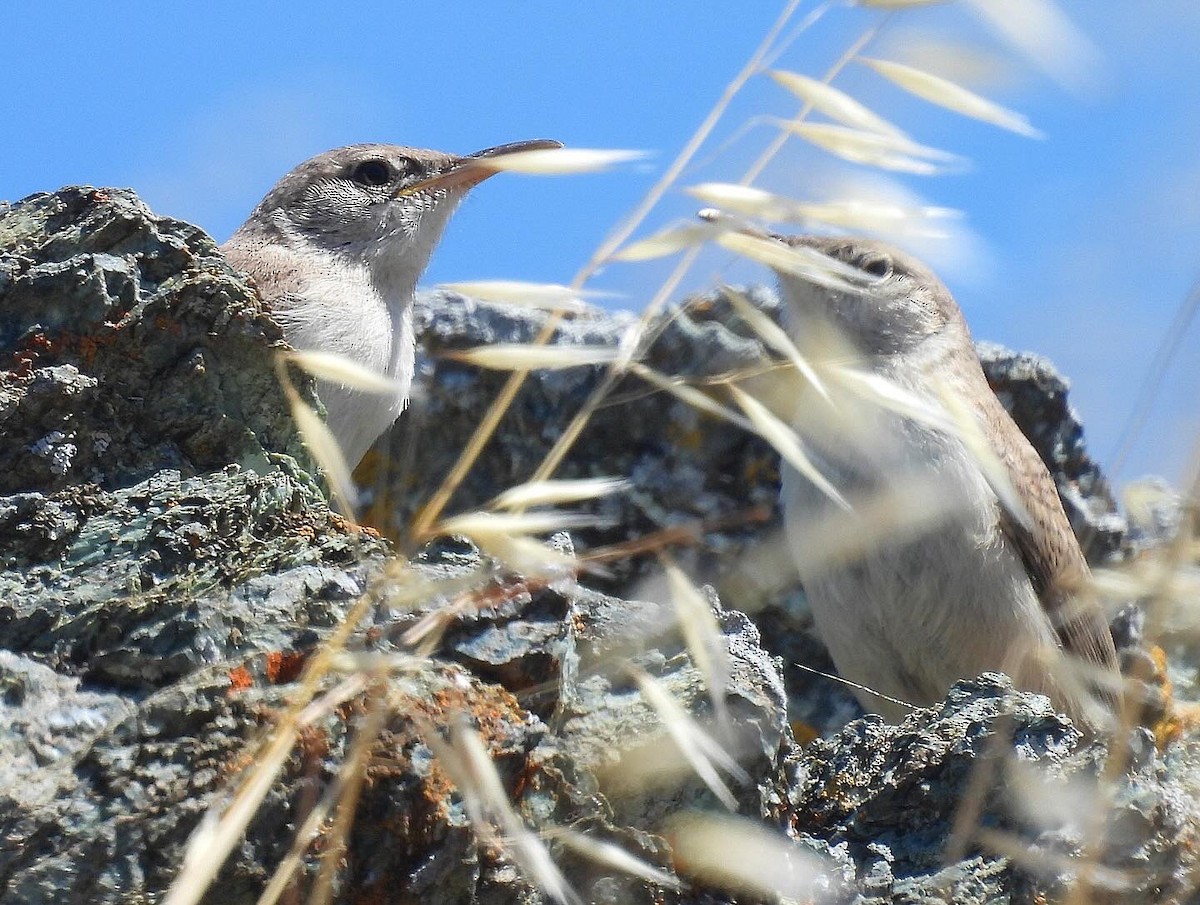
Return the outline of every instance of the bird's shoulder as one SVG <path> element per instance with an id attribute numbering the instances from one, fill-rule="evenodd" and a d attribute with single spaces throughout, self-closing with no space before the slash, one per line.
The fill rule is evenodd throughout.
<path id="1" fill-rule="evenodd" d="M 220 247 L 229 264 L 235 269 L 248 274 L 256 285 L 263 299 L 268 302 L 302 294 L 306 277 L 306 265 L 299 255 L 288 246 L 270 241 L 254 235 L 244 237 L 237 234 Z"/>

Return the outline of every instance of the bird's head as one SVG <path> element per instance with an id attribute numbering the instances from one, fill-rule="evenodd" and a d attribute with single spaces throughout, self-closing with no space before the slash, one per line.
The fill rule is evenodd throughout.
<path id="1" fill-rule="evenodd" d="M 557 141 L 533 140 L 499 146 L 465 156 L 388 144 L 359 144 L 331 150 L 303 162 L 282 178 L 262 201 L 250 222 L 272 231 L 291 244 L 299 242 L 316 251 L 363 262 L 374 271 L 403 261 L 407 269 L 423 270 L 454 209 L 470 188 L 497 172 L 487 166 L 487 159 L 510 153 L 562 147 Z"/>
<path id="2" fill-rule="evenodd" d="M 962 314 L 949 291 L 927 266 L 905 253 L 882 242 L 855 237 L 777 236 L 773 238 L 792 248 L 802 247 L 814 250 L 832 259 L 846 275 L 839 288 L 825 287 L 793 272 L 779 272 L 780 284 L 795 322 L 808 323 L 826 321 L 863 354 L 877 356 L 904 354 L 916 351 L 939 339 L 955 342 L 969 336 Z"/>

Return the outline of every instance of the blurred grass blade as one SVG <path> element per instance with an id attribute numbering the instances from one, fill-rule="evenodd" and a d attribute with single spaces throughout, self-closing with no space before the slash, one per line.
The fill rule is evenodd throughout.
<path id="1" fill-rule="evenodd" d="M 754 428 L 743 416 L 721 404 L 705 393 L 683 382 L 682 378 L 670 377 L 638 363 L 631 365 L 631 371 L 653 386 L 673 395 L 694 408 L 737 425 L 753 434 Z"/>
<path id="2" fill-rule="evenodd" d="M 671 818 L 666 829 L 679 871 L 705 885 L 750 894 L 757 900 L 809 902 L 822 901 L 817 885 L 826 873 L 826 866 L 817 854 L 758 821 L 724 815 L 686 814 Z"/>
<path id="3" fill-rule="evenodd" d="M 467 723 L 466 718 L 458 718 L 450 724 L 451 745 L 455 750 L 463 775 L 451 778 L 474 790 L 481 810 L 479 823 L 493 819 L 504 835 L 500 841 L 530 880 L 555 901 L 577 905 L 581 902 L 553 862 L 541 841 L 529 831 L 512 807 L 491 757 L 479 736 Z"/>
<path id="4" fill-rule="evenodd" d="M 574 480 L 551 480 L 530 482 L 513 487 L 497 496 L 489 506 L 494 509 L 515 509 L 547 505 L 560 505 L 594 499 L 626 491 L 632 488 L 632 482 L 622 478 L 591 478 Z"/>
<path id="5" fill-rule="evenodd" d="M 731 671 L 725 639 L 708 600 L 692 583 L 678 566 L 664 554 L 661 558 L 667 577 L 678 622 L 690 655 L 703 676 L 714 710 L 718 725 L 728 730 L 731 725 L 726 700 L 726 692 L 730 683 Z"/>
<path id="6" fill-rule="evenodd" d="M 931 175 L 951 167 L 960 168 L 966 163 L 961 157 L 899 137 L 845 127 L 796 121 L 779 121 L 780 127 L 844 159 L 857 163 L 879 167 L 883 169 L 920 175 Z"/>
<path id="7" fill-rule="evenodd" d="M 525 307 L 553 310 L 557 309 L 577 312 L 586 309 L 580 299 L 594 294 L 558 284 L 538 283 L 516 281 L 485 280 L 440 284 L 438 288 L 454 292 L 473 298 Z"/>
<path id="8" fill-rule="evenodd" d="M 717 243 L 728 250 L 755 260 L 775 270 L 802 277 L 820 286 L 843 291 L 854 291 L 864 278 L 862 272 L 814 249 L 803 246 L 788 246 L 773 238 L 748 234 L 743 232 L 725 232 L 716 239 Z"/>
<path id="9" fill-rule="evenodd" d="M 930 531 L 959 514 L 962 506 L 943 491 L 940 481 L 925 475 L 902 475 L 894 475 L 883 488 L 863 498 L 853 498 L 853 511 L 831 509 L 819 519 L 815 518 L 797 526 L 797 534 L 803 536 L 803 543 L 792 542 L 792 552 L 797 570 L 803 575 L 813 575 L 854 562 L 885 544 L 897 544 Z"/>
<path id="10" fill-rule="evenodd" d="M 1143 530 L 1152 531 L 1164 520 L 1173 518 L 1181 502 L 1180 495 L 1161 479 L 1155 478 L 1145 478 L 1128 482 L 1121 494 L 1121 499 L 1128 517 L 1132 523 Z"/>
<path id="11" fill-rule="evenodd" d="M 771 193 L 761 189 L 729 183 L 703 183 L 685 189 L 690 195 L 721 210 L 763 220 L 802 223 L 817 223 L 849 229 L 878 233 L 944 236 L 945 232 L 929 227 L 930 221 L 962 218 L 961 212 L 950 208 L 927 206 L 913 206 L 855 201 L 838 201 L 822 203 L 804 202 Z"/>
<path id="12" fill-rule="evenodd" d="M 505 171 L 539 175 L 563 175 L 603 171 L 619 164 L 642 159 L 648 156 L 645 151 L 571 148 L 552 148 L 516 152 L 472 161 L 470 165 L 498 171 Z"/>
<path id="13" fill-rule="evenodd" d="M 974 93 L 949 80 L 901 63 L 869 58 L 858 58 L 861 62 L 903 89 L 927 101 L 962 115 L 992 124 L 1030 138 L 1045 138 L 1044 134 L 1032 126 L 1024 115 L 1001 106 Z"/>
<path id="14" fill-rule="evenodd" d="M 907 206 L 851 201 L 841 201 L 818 204 L 806 204 L 797 209 L 806 219 L 845 229 L 884 234 L 941 237 L 948 235 L 945 231 L 930 225 L 932 221 L 962 218 L 962 212 L 951 208 L 928 206 Z"/>
<path id="15" fill-rule="evenodd" d="M 792 429 L 767 409 L 761 402 L 736 386 L 730 386 L 729 390 L 754 427 L 756 432 L 772 446 L 786 462 L 842 509 L 849 510 L 851 506 L 842 495 L 820 472 L 804 451 L 801 440 Z"/>
<path id="16" fill-rule="evenodd" d="M 821 396 L 827 400 L 831 397 L 822 380 L 785 331 L 741 293 L 730 287 L 722 287 L 722 292 L 731 303 L 736 312 L 759 336 L 767 346 L 785 357 Z"/>
<path id="17" fill-rule="evenodd" d="M 333 499 L 344 515 L 353 519 L 358 506 L 358 492 L 339 444 L 323 419 L 293 392 L 289 399 L 293 419 L 306 446 L 328 481 Z"/>
<path id="18" fill-rule="evenodd" d="M 876 114 L 856 99 L 822 81 L 794 72 L 775 70 L 768 73 L 773 80 L 816 110 L 846 126 L 890 135 L 903 136 L 902 130 Z"/>
<path id="19" fill-rule="evenodd" d="M 513 808 L 485 745 L 463 716 L 450 722 L 450 741 L 446 742 L 434 726 L 424 717 L 417 720 L 424 740 L 461 795 L 465 809 L 476 833 L 482 840 L 500 846 L 517 865 L 525 878 L 553 900 L 568 905 L 583 905 L 553 862 L 540 839 L 528 829 Z"/>
<path id="20" fill-rule="evenodd" d="M 939 397 L 957 428 L 956 434 L 962 441 L 981 471 L 989 486 L 996 495 L 1005 509 L 1019 524 L 1027 529 L 1033 529 L 1033 519 L 1013 484 L 1011 475 L 1006 464 L 1002 461 L 990 444 L 974 412 L 962 401 L 962 397 L 949 385 L 940 382 L 935 384 Z"/>
<path id="21" fill-rule="evenodd" d="M 1113 893 L 1129 893 L 1136 889 L 1134 878 L 1129 872 L 1095 863 L 1086 863 L 1081 859 L 1045 846 L 1031 846 L 1027 838 L 1017 834 L 980 826 L 974 831 L 974 839 L 983 850 L 1007 859 L 1031 875 L 1047 879 L 1065 876 L 1079 877 L 1086 870 L 1090 894 L 1082 901 L 1091 902 L 1130 901 L 1136 902 L 1139 898 L 1120 895 L 1114 898 Z M 1108 894 L 1097 895 L 1102 891 Z"/>
<path id="22" fill-rule="evenodd" d="M 723 225 L 706 222 L 702 223 L 690 223 L 664 230 L 626 246 L 612 255 L 613 260 L 634 262 L 654 259 L 667 256 L 692 247 L 698 246 L 708 241 L 725 229 Z"/>
<path id="23" fill-rule="evenodd" d="M 564 828 L 556 828 L 542 834 L 579 855 L 600 865 L 669 889 L 678 890 L 682 886 L 677 878 L 633 855 L 618 845 L 607 841 L 594 839 L 582 833 Z"/>
<path id="24" fill-rule="evenodd" d="M 840 386 L 868 402 L 886 410 L 891 411 L 951 434 L 956 433 L 956 424 L 947 412 L 939 406 L 932 405 L 924 399 L 894 381 L 869 371 L 843 366 L 831 366 L 828 370 L 829 375 Z"/>
<path id="25" fill-rule="evenodd" d="M 164 901 L 164 905 L 197 905 L 234 847 L 242 837 L 246 828 L 255 815 L 291 752 L 297 728 L 294 724 L 290 726 L 281 725 L 274 728 L 266 749 L 257 753 L 254 763 L 227 807 L 210 806 L 188 840 L 181 869 L 171 886 Z"/>
<path id="26" fill-rule="evenodd" d="M 751 217 L 772 221 L 799 220 L 804 206 L 800 203 L 758 188 L 730 183 L 703 183 L 684 189 L 688 194 L 723 211 L 729 211 Z"/>
<path id="27" fill-rule="evenodd" d="M 517 535 L 486 535 L 472 538 L 484 553 L 503 564 L 515 574 L 528 578 L 543 578 L 550 580 L 573 577 L 581 567 L 580 562 L 572 555 L 556 549 L 530 537 Z"/>
<path id="28" fill-rule="evenodd" d="M 968 0 L 967 5 L 989 24 L 993 30 L 1063 85 L 1076 91 L 1096 86 L 1102 67 L 1102 56 L 1093 44 L 1060 10 L 1051 0 Z"/>
<path id="29" fill-rule="evenodd" d="M 350 677 L 316 700 L 311 702 L 297 714 L 273 727 L 262 748 L 257 751 L 251 766 L 240 777 L 236 790 L 227 802 L 217 801 L 210 806 L 188 839 L 181 868 L 163 901 L 163 905 L 196 905 L 202 898 L 235 845 L 241 840 L 249 823 L 255 816 L 290 754 L 301 729 L 326 716 L 338 706 L 362 690 L 364 683 L 361 677 Z"/>
<path id="30" fill-rule="evenodd" d="M 725 807 L 732 811 L 737 809 L 736 798 L 721 779 L 713 763 L 714 755 L 726 770 L 736 770 L 740 778 L 746 775 L 731 757 L 697 726 L 692 718 L 658 681 L 637 667 L 629 666 L 628 670 L 649 704 L 661 719 L 666 730 L 697 776 Z"/>
<path id="31" fill-rule="evenodd" d="M 384 375 L 366 368 L 351 359 L 333 353 L 313 351 L 295 351 L 286 354 L 287 359 L 315 377 L 365 392 L 385 395 L 400 394 L 404 388 L 402 384 Z"/>
<path id="32" fill-rule="evenodd" d="M 619 352 L 617 348 L 606 346 L 516 344 L 498 343 L 464 350 L 443 352 L 441 357 L 471 364 L 480 367 L 499 370 L 550 370 L 610 364 L 618 359 Z"/>
<path id="33" fill-rule="evenodd" d="M 520 535 L 547 534 L 595 525 L 601 520 L 597 516 L 585 513 L 572 513 L 556 511 L 547 511 L 527 513 L 501 513 L 481 511 L 475 511 L 443 520 L 437 527 L 437 533 L 444 535 L 462 535 L 473 538 Z"/>

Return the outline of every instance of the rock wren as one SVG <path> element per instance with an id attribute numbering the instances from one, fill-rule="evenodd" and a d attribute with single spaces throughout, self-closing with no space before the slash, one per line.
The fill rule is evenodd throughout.
<path id="1" fill-rule="evenodd" d="M 470 188 L 496 172 L 480 164 L 488 158 L 510 153 L 562 147 L 558 141 L 532 140 L 490 148 L 465 157 L 387 144 L 359 144 L 329 151 L 300 164 L 279 181 L 221 249 L 232 265 L 252 276 L 290 345 L 299 350 L 336 353 L 396 382 L 395 395 L 372 394 L 327 381 L 318 381 L 318 393 L 326 408 L 330 428 L 351 467 L 358 462 L 379 435 L 393 423 L 406 404 L 414 368 L 413 292 L 454 209 Z"/>
<path id="2" fill-rule="evenodd" d="M 1113 639 L 1097 603 L 1074 593 L 1085 583 L 1089 570 L 1046 467 L 988 386 L 961 311 L 948 290 L 928 268 L 904 253 L 873 241 L 851 238 L 775 237 L 791 247 L 806 246 L 854 269 L 861 278 L 845 291 L 823 287 L 796 275 L 779 273 L 790 331 L 799 343 L 832 327 L 861 367 L 941 410 L 940 386 L 977 416 L 982 437 L 1003 467 L 1029 518 L 1019 518 L 1003 506 L 983 470 L 960 437 L 916 418 L 880 408 L 870 414 L 868 443 L 840 440 L 817 442 L 816 457 L 826 476 L 848 496 L 863 499 L 908 476 L 926 477 L 949 514 L 944 518 L 869 548 L 856 559 L 804 569 L 801 576 L 818 628 L 840 673 L 851 682 L 922 707 L 942 701 L 951 683 L 989 670 L 1008 673 L 1018 688 L 1048 694 L 1058 707 L 1091 729 L 1106 719 L 1098 700 L 1114 704 L 1119 682 Z M 790 469 L 784 476 L 783 499 L 789 543 L 802 563 L 804 547 L 820 541 L 808 532 L 830 513 L 830 499 Z M 858 693 L 863 706 L 896 722 L 908 711 L 873 694 Z M 1064 669 L 1063 651 L 1087 669 Z"/>

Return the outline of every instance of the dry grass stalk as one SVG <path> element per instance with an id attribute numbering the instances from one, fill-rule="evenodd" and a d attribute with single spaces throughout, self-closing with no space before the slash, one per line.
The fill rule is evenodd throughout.
<path id="1" fill-rule="evenodd" d="M 956 155 L 900 137 L 840 126 L 783 120 L 777 122 L 779 127 L 847 161 L 873 166 L 882 169 L 918 175 L 932 175 L 950 168 L 962 168 L 965 163 L 964 159 Z"/>
<path id="2" fill-rule="evenodd" d="M 986 122 L 1030 138 L 1045 138 L 1044 134 L 1032 126 L 1024 115 L 996 104 L 948 80 L 905 64 L 877 59 L 861 58 L 861 62 L 905 90 L 932 103 L 965 116 Z"/>
<path id="3" fill-rule="evenodd" d="M 800 438 L 792 428 L 772 413 L 758 399 L 735 386 L 730 386 L 729 390 L 754 427 L 756 433 L 769 443 L 791 467 L 801 474 L 832 501 L 844 510 L 853 508 L 846 499 L 821 472 L 808 455 Z"/>
<path id="4" fill-rule="evenodd" d="M 731 670 L 725 639 L 708 600 L 675 563 L 664 554 L 660 554 L 660 559 L 668 580 L 678 623 L 691 658 L 703 676 L 712 702 L 717 723 L 723 733 L 731 733 L 732 727 L 726 703 L 726 694 L 730 684 Z"/>
<path id="5" fill-rule="evenodd" d="M 565 828 L 556 828 L 542 832 L 544 837 L 599 865 L 668 889 L 680 890 L 682 885 L 677 878 L 633 855 L 615 843 L 594 839 L 584 834 Z"/>
<path id="6" fill-rule="evenodd" d="M 572 281 L 572 287 L 581 288 L 590 276 L 628 237 L 676 179 L 715 126 L 738 91 L 757 71 L 801 1 L 789 0 L 787 5 L 750 60 L 729 86 L 687 145 L 660 180 L 645 197 L 637 210 L 606 239 Z M 528 376 L 528 370 L 518 370 L 513 373 L 461 453 L 454 466 L 435 493 L 417 515 L 412 530 L 415 536 L 423 536 L 437 519 L 489 440 Z M 531 479 L 538 480 L 548 479 L 582 427 L 578 427 L 568 440 L 561 441 L 545 463 Z M 535 339 L 535 344 L 547 344 L 561 322 L 563 313 L 555 310 Z M 588 412 L 593 410 L 617 381 L 611 374 L 589 401 Z M 676 270 L 675 280 L 681 279 L 690 262 Z M 653 302 L 647 309 L 644 322 L 654 306 Z"/>
<path id="7" fill-rule="evenodd" d="M 553 311 L 558 310 L 571 313 L 579 313 L 588 309 L 581 299 L 597 297 L 604 294 L 583 291 L 559 284 L 537 283 L 503 280 L 481 280 L 440 284 L 439 289 L 455 292 L 468 297 L 522 307 Z"/>
<path id="8" fill-rule="evenodd" d="M 294 421 L 303 441 L 328 481 L 334 503 L 346 518 L 353 522 L 358 506 L 358 491 L 340 446 L 323 419 L 300 397 L 287 374 L 287 362 L 294 359 L 296 353 L 279 355 L 276 360 L 277 372 Z M 327 359 L 337 356 L 323 356 Z"/>
<path id="9" fill-rule="evenodd" d="M 678 871 L 707 885 L 774 900 L 812 901 L 817 898 L 817 886 L 828 870 L 820 856 L 757 821 L 737 817 L 687 813 L 669 821 L 668 831 L 674 852 Z"/>
<path id="10" fill-rule="evenodd" d="M 616 165 L 641 159 L 648 155 L 644 151 L 628 150 L 569 148 L 564 147 L 521 151 L 478 159 L 469 165 L 492 171 L 505 171 L 536 175 L 569 175 L 604 171 Z"/>
<path id="11" fill-rule="evenodd" d="M 826 82 L 799 73 L 777 70 L 769 73 L 771 78 L 815 110 L 847 127 L 901 137 L 905 136 L 903 131 L 875 113 L 860 102 Z"/>
<path id="12" fill-rule="evenodd" d="M 439 730 L 426 720 L 418 720 L 424 739 L 462 796 L 464 807 L 478 836 L 502 849 L 520 868 L 525 878 L 553 900 L 564 905 L 583 905 L 581 901 L 552 860 L 541 839 L 527 827 L 514 810 L 484 743 L 469 725 L 464 715 L 450 720 L 448 742 L 443 739 Z"/>
<path id="13" fill-rule="evenodd" d="M 559 505 L 596 499 L 628 491 L 632 488 L 632 482 L 623 478 L 591 478 L 589 479 L 536 481 L 518 485 L 505 491 L 492 500 L 488 507 L 494 509 L 512 509 L 521 510 L 528 507 L 547 505 Z"/>
<path id="14" fill-rule="evenodd" d="M 607 346 L 516 344 L 498 343 L 469 349 L 442 353 L 442 357 L 486 368 L 527 372 L 532 370 L 563 369 L 613 363 L 618 357 L 618 350 Z"/>
<path id="15" fill-rule="evenodd" d="M 726 750 L 700 727 L 679 702 L 675 700 L 662 684 L 647 673 L 631 664 L 625 669 L 637 684 L 646 700 L 655 711 L 679 751 L 686 760 L 692 771 L 729 810 L 737 810 L 737 800 L 720 777 L 717 766 L 743 784 L 749 783 L 749 777 Z"/>

